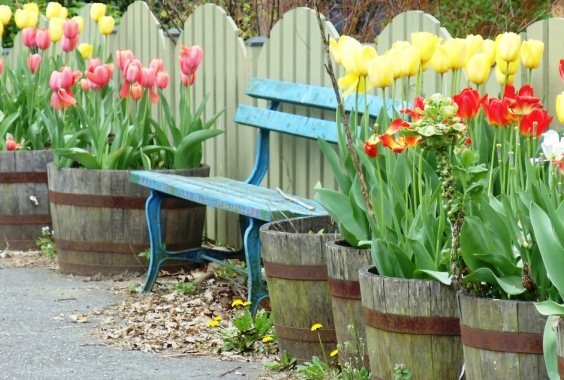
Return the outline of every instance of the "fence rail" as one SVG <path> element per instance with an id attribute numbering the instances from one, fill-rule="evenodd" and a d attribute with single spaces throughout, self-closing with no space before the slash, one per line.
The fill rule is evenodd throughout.
<path id="1" fill-rule="evenodd" d="M 203 117 L 209 117 L 219 110 L 225 110 L 216 126 L 227 131 L 215 139 L 208 141 L 205 146 L 204 160 L 211 168 L 212 174 L 242 179 L 249 173 L 254 156 L 256 133 L 248 128 L 239 128 L 232 122 L 237 103 L 250 102 L 243 90 L 251 77 L 258 76 L 329 86 L 330 82 L 324 68 L 324 52 L 315 11 L 307 8 L 297 8 L 289 11 L 274 25 L 269 38 L 260 44 L 253 40 L 245 42 L 240 38 L 237 26 L 222 8 L 211 4 L 200 5 L 187 20 L 177 40 L 170 39 L 144 1 L 137 1 L 127 9 L 116 32 L 102 41 L 107 52 L 114 54 L 117 48 L 130 49 L 147 65 L 155 57 L 162 58 L 172 79 L 167 94 L 170 104 L 177 104 L 180 79 L 177 56 L 181 45 L 200 44 L 204 50 L 204 59 L 195 83 L 196 104 L 210 94 Z M 270 170 L 264 186 L 279 187 L 288 192 L 313 198 L 313 187 L 319 180 L 325 186 L 335 186 L 334 179 L 320 152 L 317 143 L 273 135 Z M 528 27 L 521 37 L 544 41 L 545 47 L 544 60 L 541 68 L 533 71 L 532 84 L 544 100 L 550 113 L 554 114 L 554 100 L 557 94 L 564 90 L 564 85 L 558 76 L 559 61 L 564 54 L 564 18 L 553 18 L 537 22 Z M 452 38 L 434 17 L 419 11 L 409 11 L 396 16 L 377 38 L 377 49 L 381 54 L 397 40 L 409 40 L 413 31 L 430 31 L 445 39 Z M 207 235 L 222 243 L 238 245 L 238 222 L 236 216 L 208 210 Z M 79 12 L 86 22 L 81 41 L 95 41 L 101 37 L 89 16 L 90 4 Z M 426 71 L 424 81 L 424 93 L 439 92 L 437 75 Z M 333 38 L 339 36 L 331 22 L 325 22 L 325 33 Z M 499 88 L 492 73 L 486 89 L 497 92 Z M 15 47 L 6 59 L 7 63 L 14 61 L 22 51 Z M 515 85 L 522 84 L 525 73 L 522 69 Z M 22 46 L 18 34 L 13 46 Z M 561 128 L 555 121 L 553 127 Z"/>

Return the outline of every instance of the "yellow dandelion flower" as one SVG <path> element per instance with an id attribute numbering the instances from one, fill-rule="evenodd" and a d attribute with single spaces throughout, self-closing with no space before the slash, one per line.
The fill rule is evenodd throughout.
<path id="1" fill-rule="evenodd" d="M 319 323 L 315 324 L 311 326 L 311 331 L 316 331 L 322 328 L 323 326 Z"/>
<path id="2" fill-rule="evenodd" d="M 262 338 L 262 342 L 265 343 L 271 342 L 273 341 L 273 337 L 271 336 L 267 336 L 269 335 L 265 336 Z"/>
<path id="3" fill-rule="evenodd" d="M 216 321 L 220 322 L 222 319 L 222 317 L 220 316 L 216 316 L 212 319 L 215 321 Z"/>
<path id="4" fill-rule="evenodd" d="M 208 324 L 209 327 L 217 327 L 220 323 L 220 321 L 214 319 L 214 320 L 209 321 Z"/>
<path id="5" fill-rule="evenodd" d="M 242 303 L 242 306 L 247 307 L 251 305 L 251 302 L 250 301 L 246 301 Z"/>
<path id="6" fill-rule="evenodd" d="M 240 299 L 236 299 L 232 302 L 231 306 L 234 307 L 241 306 L 243 305 L 243 301 Z"/>
<path id="7" fill-rule="evenodd" d="M 337 349 L 335 349 L 331 351 L 330 356 L 333 357 L 337 356 L 339 352 L 339 350 Z"/>

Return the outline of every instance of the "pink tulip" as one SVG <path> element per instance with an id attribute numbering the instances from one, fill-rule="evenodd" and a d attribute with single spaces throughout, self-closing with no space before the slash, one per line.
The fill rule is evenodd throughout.
<path id="1" fill-rule="evenodd" d="M 35 39 L 35 43 L 38 48 L 42 50 L 44 50 L 48 49 L 51 43 L 50 35 L 47 29 L 41 28 L 42 29 L 37 29 Z"/>
<path id="2" fill-rule="evenodd" d="M 60 45 L 62 50 L 65 52 L 69 52 L 73 51 L 76 47 L 78 43 L 78 36 L 74 37 L 75 38 L 70 39 L 65 36 L 63 36 L 60 41 Z"/>
<path id="3" fill-rule="evenodd" d="M 3 59 L 0 59 L 0 76 L 3 73 L 4 69 L 4 63 Z"/>
<path id="4" fill-rule="evenodd" d="M 51 99 L 51 104 L 54 109 L 58 110 L 70 107 L 76 105 L 76 100 L 72 91 L 72 86 L 74 86 L 81 77 L 80 71 L 74 71 L 74 73 L 70 67 L 66 66 L 59 71 L 53 71 L 51 75 L 49 85 L 53 92 Z"/>
<path id="5" fill-rule="evenodd" d="M 63 35 L 70 40 L 71 40 L 77 37 L 79 33 L 79 25 L 77 21 L 70 19 L 66 19 L 63 24 Z"/>
<path id="6" fill-rule="evenodd" d="M 154 58 L 156 59 L 152 59 L 149 65 L 149 67 L 153 69 L 155 72 L 157 74 L 162 71 L 164 67 L 164 63 L 162 59 Z"/>
<path id="7" fill-rule="evenodd" d="M 142 67 L 141 70 L 139 77 L 139 84 L 144 87 L 149 88 L 154 86 L 155 84 L 156 77 L 155 72 L 154 70 L 148 67 Z"/>
<path id="8" fill-rule="evenodd" d="M 27 27 L 22 30 L 22 38 L 23 44 L 27 47 L 31 48 L 36 46 L 36 32 L 35 28 L 29 27 Z"/>
<path id="9" fill-rule="evenodd" d="M 40 64 L 42 59 L 41 55 L 37 54 L 32 54 L 28 57 L 27 62 L 29 69 L 32 74 L 36 72 Z"/>
<path id="10" fill-rule="evenodd" d="M 199 45 L 195 45 L 191 47 L 187 46 L 182 46 L 180 50 L 180 57 L 179 55 L 180 63 L 180 69 L 183 74 L 189 76 L 195 73 L 199 66 L 202 60 L 203 56 L 203 49 Z"/>
<path id="11" fill-rule="evenodd" d="M 133 52 L 130 50 L 117 50 L 116 53 L 116 62 L 120 71 L 124 72 L 125 69 L 129 61 L 134 59 L 135 58 Z"/>
<path id="12" fill-rule="evenodd" d="M 100 64 L 100 61 L 96 59 L 89 62 L 88 70 L 85 73 L 86 78 L 88 83 L 89 89 L 98 89 L 107 86 L 112 76 L 113 68 L 113 64 Z M 97 65 L 92 64 L 92 62 L 97 63 Z"/>
<path id="13" fill-rule="evenodd" d="M 123 71 L 125 81 L 131 84 L 132 83 L 138 82 L 141 74 L 142 64 L 140 60 L 136 59 L 131 59 L 126 65 Z"/>
<path id="14" fill-rule="evenodd" d="M 183 73 L 181 73 L 181 80 L 183 85 L 186 86 L 191 86 L 194 84 L 195 80 L 195 73 L 193 73 L 189 75 L 187 75 Z"/>
<path id="15" fill-rule="evenodd" d="M 166 88 L 168 86 L 169 80 L 169 74 L 165 71 L 159 71 L 156 76 L 156 81 L 155 81 L 157 88 L 162 89 Z"/>

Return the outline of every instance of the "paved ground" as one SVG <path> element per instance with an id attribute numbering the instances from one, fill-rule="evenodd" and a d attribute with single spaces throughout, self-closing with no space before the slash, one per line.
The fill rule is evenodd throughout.
<path id="1" fill-rule="evenodd" d="M 0 259 L 0 379 L 82 379 L 142 380 L 149 379 L 258 379 L 265 371 L 262 363 L 232 362 L 221 361 L 207 357 L 195 357 L 167 358 L 162 355 L 137 351 L 125 351 L 101 345 L 91 333 L 95 320 L 84 323 L 75 323 L 76 316 L 121 300 L 109 290 L 113 284 L 108 281 L 87 281 L 62 275 L 51 269 L 41 267 L 31 268 L 4 268 Z"/>

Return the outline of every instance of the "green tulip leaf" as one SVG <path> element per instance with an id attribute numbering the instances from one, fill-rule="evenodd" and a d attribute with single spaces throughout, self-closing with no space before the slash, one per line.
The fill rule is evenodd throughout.
<path id="1" fill-rule="evenodd" d="M 495 285 L 499 287 L 508 295 L 515 296 L 524 293 L 526 289 L 522 285 L 522 280 L 520 276 L 507 276 L 501 277 L 496 275 L 491 269 L 482 267 L 477 269 L 470 274 L 465 276 L 462 281 L 464 284 L 473 282 L 480 283 L 485 283 Z"/>

